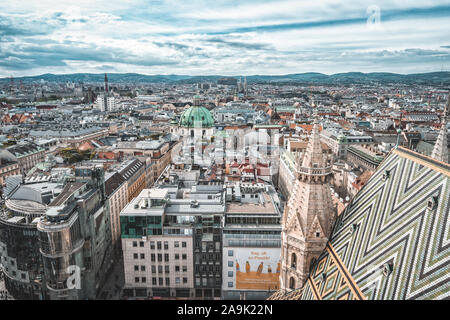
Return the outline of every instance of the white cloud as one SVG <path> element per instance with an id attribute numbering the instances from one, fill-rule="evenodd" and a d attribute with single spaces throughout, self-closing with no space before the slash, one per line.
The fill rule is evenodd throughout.
<path id="1" fill-rule="evenodd" d="M 58 1 L 39 1 L 1 1 L 0 9 L 0 76 L 34 74 L 41 72 L 86 72 L 113 67 L 116 72 L 219 74 L 260 74 L 269 73 L 276 74 L 314 71 L 328 73 L 351 71 L 372 71 L 411 72 L 440 70 L 442 65 L 450 67 L 449 57 L 441 46 L 448 45 L 448 32 L 450 25 L 450 1 L 427 0 L 423 1 L 346 1 L 345 5 L 336 0 L 308 1 L 199 1 L 179 2 L 170 0 L 98 1 Z M 365 23 L 367 6 L 374 4 L 380 6 L 382 29 L 370 30 Z M 433 50 L 445 53 L 432 55 Z"/>

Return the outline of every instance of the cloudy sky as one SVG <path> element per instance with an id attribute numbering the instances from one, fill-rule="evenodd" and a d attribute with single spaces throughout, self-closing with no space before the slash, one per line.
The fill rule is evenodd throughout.
<path id="1" fill-rule="evenodd" d="M 450 70 L 450 1 L 436 0 L 411 1 L 407 0 L 370 1 L 362 0 L 225 0 L 127 0 L 79 0 L 75 1 L 57 0 L 1 0 L 0 5 L 0 77 L 34 75 L 46 73 L 109 72 L 134 72 L 147 74 L 232 75 L 279 74 L 310 72 L 334 73 L 351 71 L 412 73 Z"/>

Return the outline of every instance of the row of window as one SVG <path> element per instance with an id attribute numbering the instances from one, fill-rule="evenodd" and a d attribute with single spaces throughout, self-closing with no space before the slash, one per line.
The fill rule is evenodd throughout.
<path id="1" fill-rule="evenodd" d="M 210 272 L 216 273 L 220 273 L 221 271 L 221 266 L 219 265 L 195 265 L 194 268 L 195 273 L 212 273 Z"/>
<path id="2" fill-rule="evenodd" d="M 222 280 L 220 277 L 210 278 L 205 278 L 207 277 L 199 278 L 199 277 L 195 279 L 195 285 L 198 286 L 208 286 L 206 285 L 212 286 L 215 284 L 216 286 L 220 286 L 222 284 Z"/>
<path id="3" fill-rule="evenodd" d="M 278 217 L 268 217 L 264 218 L 258 217 L 227 217 L 226 220 L 226 224 L 262 224 L 260 225 L 269 224 L 279 224 L 280 222 L 280 218 Z"/>
<path id="4" fill-rule="evenodd" d="M 203 262 L 204 263 L 211 261 L 216 261 L 221 260 L 221 254 L 220 252 L 218 253 L 200 253 L 202 254 L 196 253 L 195 256 L 195 263 L 199 263 Z"/>
<path id="5" fill-rule="evenodd" d="M 164 278 L 160 277 L 158 277 L 160 278 L 152 277 L 152 285 L 156 285 L 163 286 L 164 284 Z M 146 283 L 147 281 L 146 277 L 135 277 L 135 283 Z M 165 280 L 165 285 L 168 286 L 170 285 L 170 278 L 166 277 Z M 175 280 L 175 284 L 179 284 L 182 282 L 181 281 L 180 277 L 176 277 Z M 188 279 L 187 277 L 183 277 L 182 280 L 183 282 L 181 283 L 186 284 L 188 283 Z"/>
<path id="6" fill-rule="evenodd" d="M 157 265 L 159 266 L 152 265 L 151 267 L 152 273 L 156 273 L 157 271 L 155 270 L 158 270 L 158 273 L 163 273 L 163 266 L 161 265 Z M 146 266 L 144 265 L 134 265 L 134 271 L 140 271 L 145 272 L 146 270 Z M 165 266 L 164 267 L 164 273 L 169 274 L 170 272 L 169 266 L 167 265 Z M 181 268 L 182 272 L 187 272 L 188 270 L 187 266 L 185 265 L 184 264 Z M 180 272 L 180 266 L 174 266 L 175 273 L 176 272 Z"/>
<path id="7" fill-rule="evenodd" d="M 162 250 L 162 242 L 157 240 L 156 245 L 157 250 Z M 164 241 L 164 250 L 168 250 L 169 249 L 169 245 L 168 241 Z M 150 241 L 150 249 L 154 250 L 155 248 L 155 241 Z M 174 248 L 178 248 L 180 247 L 180 243 L 179 241 L 175 241 L 174 244 Z M 183 242 L 185 241 L 181 242 L 181 246 L 182 248 L 186 248 L 187 246 L 187 242 Z M 145 243 L 144 241 L 140 241 L 139 243 L 139 247 L 145 247 Z M 133 247 L 138 247 L 138 243 L 137 241 L 133 241 Z"/>
<path id="8" fill-rule="evenodd" d="M 163 255 L 161 254 L 151 254 L 151 260 L 152 262 L 156 262 L 156 257 L 159 263 L 163 261 Z M 138 253 L 134 253 L 133 256 L 134 259 L 141 259 L 145 259 L 145 255 L 144 253 L 140 253 L 140 256 Z M 170 254 L 166 253 L 164 255 L 164 260 L 165 262 L 169 262 L 169 255 Z M 174 259 L 176 260 L 180 260 L 180 255 L 179 253 L 175 253 L 174 255 Z M 183 260 L 187 260 L 187 254 L 181 254 L 182 261 Z"/>
<path id="9" fill-rule="evenodd" d="M 26 274 L 22 272 L 21 274 L 20 272 L 21 278 L 21 279 L 25 280 L 26 278 Z M 12 275 L 15 277 L 17 276 L 17 272 L 16 271 L 12 271 Z M 5 267 L 5 271 L 8 272 L 9 272 L 9 268 L 7 267 Z"/>
<path id="10" fill-rule="evenodd" d="M 2 169 L 0 169 L 0 173 L 5 173 L 9 171 L 11 171 L 15 169 L 17 169 L 20 167 L 17 165 L 12 165 L 14 166 L 9 166 L 5 167 Z M 5 178 L 7 176 L 6 174 Z M 13 171 L 12 174 L 14 173 Z"/>

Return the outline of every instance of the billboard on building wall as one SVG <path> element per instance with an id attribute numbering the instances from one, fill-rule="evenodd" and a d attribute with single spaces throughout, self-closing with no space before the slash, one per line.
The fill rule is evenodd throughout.
<path id="1" fill-rule="evenodd" d="M 279 288 L 279 278 L 281 265 L 280 256 L 280 249 L 271 249 L 257 248 L 253 249 L 249 248 L 236 248 L 235 263 L 235 288 L 243 290 L 275 290 Z"/>

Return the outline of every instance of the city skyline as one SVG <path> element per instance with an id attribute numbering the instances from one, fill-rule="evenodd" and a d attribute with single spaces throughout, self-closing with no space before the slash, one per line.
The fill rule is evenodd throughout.
<path id="1" fill-rule="evenodd" d="M 446 31 L 450 25 L 450 1 L 404 2 L 396 1 L 347 1 L 345 5 L 332 0 L 318 3 L 291 1 L 217 1 L 213 3 L 194 1 L 188 3 L 162 1 L 132 1 L 125 3 L 115 1 L 77 2 L 77 7 L 64 0 L 56 4 L 48 1 L 27 1 L 17 4 L 8 0 L 0 5 L 2 22 L 0 26 L 0 78 L 38 75 L 48 73 L 62 74 L 73 73 L 114 73 L 222 75 L 248 74 L 280 75 L 309 72 L 332 74 L 343 72 L 390 72 L 406 74 L 449 70 L 450 62 L 450 44 Z"/>
<path id="2" fill-rule="evenodd" d="M 97 0 L 25 0 L 0 2 L 0 301 L 21 300 L 129 300 L 164 301 L 163 312 L 180 316 L 273 315 L 273 300 L 448 300 L 450 296 L 450 139 L 450 0 L 344 0 L 214 0 Z"/>

